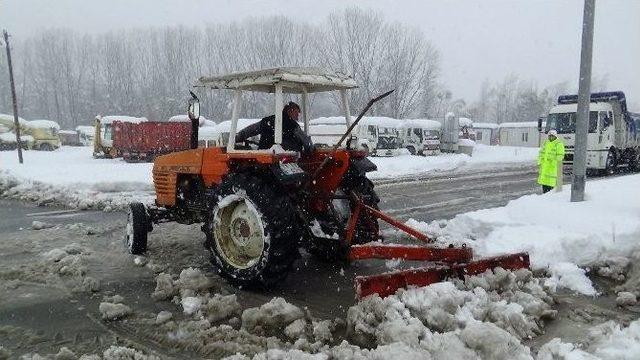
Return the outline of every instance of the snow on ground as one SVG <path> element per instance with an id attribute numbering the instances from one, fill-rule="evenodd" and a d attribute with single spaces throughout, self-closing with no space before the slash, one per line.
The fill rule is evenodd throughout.
<path id="1" fill-rule="evenodd" d="M 127 163 L 120 159 L 93 159 L 91 147 L 63 147 L 53 152 L 23 151 L 24 163 L 19 165 L 15 151 L 0 151 L 0 192 L 4 196 L 42 203 L 51 202 L 78 208 L 118 209 L 124 208 L 129 202 L 135 200 L 149 203 L 153 202 L 152 163 Z M 379 179 L 441 171 L 491 164 L 498 166 L 516 163 L 533 165 L 538 150 L 534 148 L 502 147 L 477 145 L 472 157 L 462 154 L 445 154 L 427 157 L 407 155 L 385 158 L 370 158 L 378 167 L 378 171 L 370 173 L 369 177 Z"/>
<path id="2" fill-rule="evenodd" d="M 15 151 L 0 151 L 0 192 L 4 196 L 42 203 L 51 202 L 78 208 L 97 208 L 101 209 L 122 208 L 132 200 L 151 202 L 153 198 L 152 163 L 127 163 L 120 159 L 93 159 L 91 147 L 64 147 L 52 152 L 28 151 L 23 152 L 24 163 L 19 165 Z"/>
<path id="3" fill-rule="evenodd" d="M 378 166 L 378 171 L 373 172 L 368 174 L 368 177 L 377 179 L 418 174 L 435 171 L 444 171 L 458 169 L 462 167 L 473 167 L 487 165 L 500 165 L 517 163 L 534 165 L 538 152 L 538 148 L 495 146 L 489 146 L 480 144 L 476 144 L 473 151 L 473 155 L 469 156 L 465 154 L 454 154 L 444 153 L 437 156 L 415 156 L 406 154 L 393 157 L 373 157 L 369 158 Z"/>
<path id="4" fill-rule="evenodd" d="M 640 175 L 621 176 L 587 183 L 586 202 L 570 203 L 570 185 L 565 186 L 562 192 L 552 192 L 542 195 L 528 195 L 509 202 L 506 206 L 460 214 L 450 221 L 426 223 L 410 220 L 408 224 L 436 237 L 440 243 L 468 244 L 474 249 L 476 256 L 487 256 L 524 251 L 529 252 L 533 269 L 548 269 L 551 277 L 546 284 L 551 287 L 564 287 L 586 295 L 595 295 L 595 291 L 583 268 L 604 266 L 608 260 L 629 257 L 636 250 L 640 250 L 640 202 L 635 198 L 640 182 Z"/>

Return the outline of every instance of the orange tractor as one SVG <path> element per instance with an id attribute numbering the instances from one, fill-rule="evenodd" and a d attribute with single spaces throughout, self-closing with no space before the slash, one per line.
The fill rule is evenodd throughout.
<path id="1" fill-rule="evenodd" d="M 234 91 L 234 101 L 229 139 L 226 147 L 197 148 L 197 125 L 192 133 L 192 149 L 157 157 L 154 163 L 153 176 L 156 195 L 155 206 L 146 206 L 140 203 L 130 203 L 125 239 L 126 246 L 132 254 L 145 253 L 147 246 L 147 235 L 155 224 L 173 221 L 184 224 L 201 223 L 206 237 L 205 244 L 220 275 L 236 285 L 249 286 L 269 286 L 285 277 L 298 257 L 300 247 L 327 261 L 393 258 L 428 261 L 430 267 L 356 278 L 358 297 L 375 293 L 386 296 L 407 285 L 424 285 L 453 276 L 482 272 L 496 266 L 512 269 L 528 267 L 528 256 L 524 253 L 473 262 L 470 248 L 412 246 L 381 244 L 378 219 L 382 220 L 418 239 L 431 242 L 426 236 L 377 210 L 379 199 L 366 173 L 377 169 L 363 151 L 350 148 L 350 132 L 373 103 L 387 96 L 391 91 L 373 99 L 354 121 L 350 115 L 347 91 L 356 87 L 355 81 L 347 75 L 314 68 L 278 68 L 213 77 L 201 77 L 195 87 L 226 89 Z M 339 91 L 348 131 L 333 148 L 316 148 L 308 155 L 282 149 L 282 124 L 283 93 L 300 95 L 304 131 L 308 134 L 308 93 Z M 269 149 L 256 149 L 252 143 L 236 144 L 236 133 L 243 91 L 273 92 L 275 99 L 274 145 Z M 195 124 L 199 116 L 199 102 L 194 93 L 189 103 L 189 116 Z"/>

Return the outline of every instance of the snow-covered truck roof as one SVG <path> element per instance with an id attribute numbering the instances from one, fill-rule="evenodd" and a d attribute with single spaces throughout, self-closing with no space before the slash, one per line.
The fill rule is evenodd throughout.
<path id="1" fill-rule="evenodd" d="M 81 125 L 76 127 L 76 131 L 83 134 L 93 135 L 95 131 L 94 127 L 92 126 L 85 125 Z"/>
<path id="2" fill-rule="evenodd" d="M 14 117 L 13 115 L 5 114 L 0 114 L 0 123 L 11 128 L 13 128 L 14 121 Z M 26 126 L 27 122 L 28 121 L 20 117 L 18 119 L 21 126 Z"/>
<path id="3" fill-rule="evenodd" d="M 215 139 L 219 136 L 221 132 L 217 126 L 207 126 L 199 128 L 198 133 L 198 139 L 201 140 L 211 140 Z"/>
<path id="4" fill-rule="evenodd" d="M 442 124 L 439 121 L 427 119 L 407 119 L 405 120 L 401 120 L 402 126 L 404 128 L 419 128 L 429 130 L 439 130 L 442 128 Z"/>
<path id="5" fill-rule="evenodd" d="M 194 86 L 199 87 L 205 87 L 213 89 L 236 89 L 257 91 L 271 93 L 275 92 L 275 85 L 279 83 L 283 84 L 283 92 L 288 93 L 319 92 L 353 88 L 357 87 L 355 80 L 349 75 L 339 72 L 335 72 L 315 67 L 281 67 L 247 72 L 239 72 L 225 75 L 200 77 Z"/>
<path id="6" fill-rule="evenodd" d="M 399 120 L 387 117 L 382 117 L 370 116 L 368 117 L 364 117 L 360 120 L 359 125 L 374 125 L 379 127 L 392 128 L 398 128 L 401 126 L 401 122 Z M 310 120 L 310 125 L 346 125 L 346 121 L 344 116 L 336 116 L 334 117 L 322 117 Z M 355 117 L 351 116 L 351 122 L 355 121 Z"/>
<path id="7" fill-rule="evenodd" d="M 459 120 L 459 126 L 462 127 L 464 126 L 469 127 L 473 127 L 473 122 L 471 119 L 464 117 L 460 117 Z"/>
<path id="8" fill-rule="evenodd" d="M 60 134 L 74 135 L 78 134 L 78 132 L 74 130 L 60 130 L 59 133 Z"/>
<path id="9" fill-rule="evenodd" d="M 16 138 L 16 134 L 12 132 L 8 132 L 0 134 L 0 141 L 8 143 L 15 143 L 17 142 Z M 34 138 L 30 135 L 20 135 L 21 141 L 28 142 L 33 142 Z"/>
<path id="10" fill-rule="evenodd" d="M 490 123 L 474 122 L 473 127 L 477 129 L 495 129 L 499 128 L 499 125 L 495 123 Z"/>
<path id="11" fill-rule="evenodd" d="M 549 113 L 573 113 L 577 112 L 577 104 L 573 103 L 574 104 L 564 104 L 556 105 L 552 107 Z M 613 109 L 611 103 L 603 102 L 591 102 L 589 105 L 589 111 L 612 111 Z"/>
<path id="12" fill-rule="evenodd" d="M 243 129 L 248 126 L 260 121 L 262 119 L 238 119 L 237 127 L 237 131 L 239 131 Z M 231 122 L 229 119 L 218 124 L 215 128 L 219 133 L 230 132 L 231 126 Z"/>
<path id="13" fill-rule="evenodd" d="M 57 129 L 55 130 L 60 130 L 60 127 L 58 123 L 54 121 L 42 119 L 37 119 L 39 120 L 33 120 L 27 121 L 26 126 L 33 128 L 47 129 L 52 128 Z"/>
<path id="14" fill-rule="evenodd" d="M 110 124 L 115 121 L 134 123 L 148 122 L 148 119 L 144 117 L 137 117 L 118 115 L 110 115 L 108 116 L 103 116 L 100 120 L 101 124 Z"/>
<path id="15" fill-rule="evenodd" d="M 537 120 L 533 122 L 508 122 L 499 124 L 499 128 L 527 128 L 532 127 L 537 128 L 538 126 Z M 543 123 L 543 128 L 544 126 L 544 121 Z"/>
<path id="16" fill-rule="evenodd" d="M 188 115 L 180 114 L 182 115 L 175 115 L 169 118 L 168 122 L 190 122 Z M 200 127 L 209 126 L 214 126 L 217 124 L 216 123 L 212 121 L 207 119 L 203 116 L 199 116 L 199 125 Z"/>

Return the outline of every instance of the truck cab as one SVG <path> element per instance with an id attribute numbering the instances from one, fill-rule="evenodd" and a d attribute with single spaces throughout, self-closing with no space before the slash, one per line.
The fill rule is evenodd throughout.
<path id="1" fill-rule="evenodd" d="M 420 119 L 416 119 L 414 120 L 406 120 L 404 121 L 400 132 L 401 146 L 407 149 L 412 154 L 425 155 L 436 155 L 440 153 L 440 139 L 442 126 L 440 122 L 434 120 Z"/>
<path id="2" fill-rule="evenodd" d="M 32 136 L 34 140 L 33 149 L 45 151 L 53 151 L 61 146 L 61 142 L 59 134 L 60 128 L 57 122 L 49 120 L 33 120 L 27 122 L 25 126 L 25 134 Z"/>
<path id="3" fill-rule="evenodd" d="M 335 145 L 348 128 L 343 117 L 322 117 L 315 119 L 311 119 L 309 127 L 309 134 L 314 144 L 323 147 L 330 147 Z M 351 134 L 350 144 L 352 148 L 363 150 L 373 155 L 378 145 L 379 130 L 376 124 L 369 122 L 368 117 L 363 117 L 360 122 L 356 125 Z"/>
<path id="4" fill-rule="evenodd" d="M 591 100 L 589 106 L 589 117 L 587 141 L 587 169 L 602 171 L 606 173 L 612 173 L 615 168 L 621 165 L 626 165 L 634 168 L 638 166 L 638 154 L 637 127 L 626 107 L 626 101 L 623 92 L 617 92 L 597 93 L 591 94 Z M 549 111 L 545 128 L 546 132 L 554 128 L 558 132 L 558 136 L 565 146 L 565 155 L 564 164 L 572 166 L 574 152 L 577 115 L 577 95 L 559 96 L 558 104 Z"/>
<path id="5" fill-rule="evenodd" d="M 398 126 L 393 126 L 390 124 L 377 124 L 378 136 L 378 141 L 374 155 L 381 156 L 395 156 L 399 154 L 398 150 L 400 147 L 400 143 Z"/>

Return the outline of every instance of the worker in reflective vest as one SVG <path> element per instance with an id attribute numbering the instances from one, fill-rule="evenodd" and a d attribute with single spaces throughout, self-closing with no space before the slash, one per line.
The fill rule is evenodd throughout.
<path id="1" fill-rule="evenodd" d="M 564 158 L 565 150 L 564 144 L 557 138 L 557 130 L 550 130 L 548 133 L 548 138 L 541 147 L 540 150 L 538 160 L 539 171 L 538 184 L 542 185 L 543 193 L 545 193 L 557 186 L 562 186 L 562 184 L 557 184 L 558 166 L 561 165 Z"/>

